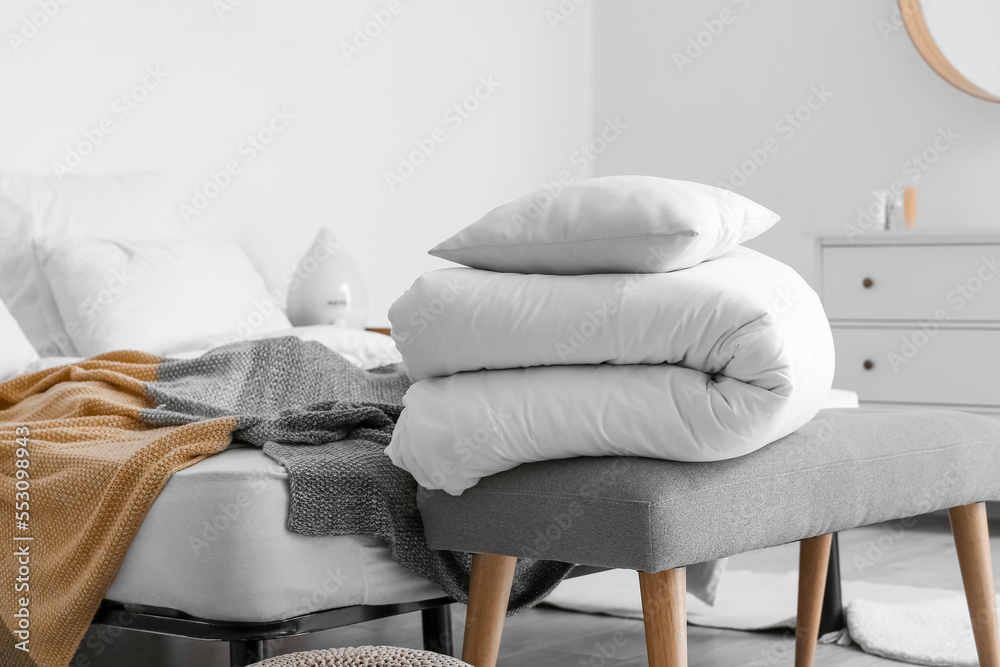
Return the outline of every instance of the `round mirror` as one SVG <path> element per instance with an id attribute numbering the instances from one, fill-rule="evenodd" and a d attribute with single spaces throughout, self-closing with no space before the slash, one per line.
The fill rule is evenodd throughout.
<path id="1" fill-rule="evenodd" d="M 964 92 L 984 100 L 1000 103 L 1000 0 L 899 0 L 902 17 L 911 38 L 924 60 L 946 81 Z"/>

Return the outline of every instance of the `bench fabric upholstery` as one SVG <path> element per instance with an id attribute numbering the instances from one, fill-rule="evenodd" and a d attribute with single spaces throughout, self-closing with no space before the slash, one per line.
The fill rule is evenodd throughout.
<path id="1" fill-rule="evenodd" d="M 1000 500 L 1000 420 L 979 415 L 938 410 L 825 409 L 803 428 L 756 452 L 735 459 L 706 463 L 687 463 L 627 457 L 579 458 L 527 464 L 487 478 L 459 497 L 421 488 L 417 498 L 431 548 L 486 553 L 657 572 L 865 525 L 988 500 Z"/>

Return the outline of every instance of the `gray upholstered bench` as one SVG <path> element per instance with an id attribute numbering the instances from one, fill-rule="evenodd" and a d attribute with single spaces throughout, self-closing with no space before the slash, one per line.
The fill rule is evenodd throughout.
<path id="1" fill-rule="evenodd" d="M 693 464 L 634 458 L 582 458 L 529 464 L 485 479 L 459 497 L 421 489 L 418 500 L 431 548 L 475 552 L 463 660 L 476 667 L 494 667 L 516 559 L 521 556 L 639 571 L 649 662 L 652 667 L 686 666 L 685 565 L 801 540 L 796 667 L 811 666 L 815 648 L 832 532 L 944 509 L 949 511 L 982 667 L 1000 667 L 1000 650 L 984 500 L 1000 500 L 1000 419 L 947 411 L 887 411 L 849 409 L 824 411 L 802 429 L 748 456 L 721 462 Z"/>

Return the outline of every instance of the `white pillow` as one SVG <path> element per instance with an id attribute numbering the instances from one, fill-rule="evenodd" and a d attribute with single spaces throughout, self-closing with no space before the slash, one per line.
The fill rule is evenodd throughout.
<path id="1" fill-rule="evenodd" d="M 50 297 L 46 308 L 40 290 L 31 239 L 44 235 L 63 237 L 93 235 L 135 240 L 177 237 L 182 224 L 166 178 L 156 172 L 140 172 L 103 176 L 68 175 L 64 176 L 16 174 L 0 172 L 0 295 L 32 344 L 43 355 L 74 355 L 76 351 L 61 325 Z"/>
<path id="2" fill-rule="evenodd" d="M 27 339 L 14 318 L 7 309 L 0 301 L 0 343 L 0 381 L 6 380 L 26 372 L 27 367 L 39 358 L 36 351 Z"/>
<path id="3" fill-rule="evenodd" d="M 248 258 L 237 245 L 187 241 L 129 242 L 92 238 L 42 239 L 34 242 L 38 261 L 68 333 L 80 355 L 91 356 L 118 349 L 135 349 L 159 355 L 189 341 L 217 334 L 231 333 L 241 339 L 291 327 L 280 307 L 280 293 L 270 293 Z"/>
<path id="4" fill-rule="evenodd" d="M 430 254 L 474 268 L 503 272 L 567 275 L 603 273 L 632 273 L 665 272 L 686 268 L 717 257 L 766 231 L 781 218 L 775 213 L 731 191 L 698 183 L 645 176 L 614 176 L 581 181 L 539 191 L 503 205 L 432 249 Z"/>
<path id="5" fill-rule="evenodd" d="M 315 341 L 340 354 L 359 367 L 369 369 L 396 363 L 401 363 L 402 359 L 392 338 L 383 334 L 341 325 L 311 325 L 273 331 L 250 337 L 254 339 L 292 336 L 305 341 Z M 246 339 L 235 336 L 230 333 L 203 338 L 169 349 L 164 353 L 168 356 L 189 356 L 193 352 L 203 353 L 216 347 Z"/>
<path id="6" fill-rule="evenodd" d="M 316 341 L 339 353 L 361 368 L 370 369 L 391 364 L 401 363 L 402 359 L 392 338 L 383 334 L 341 325 L 314 325 L 302 327 L 296 327 L 287 333 L 307 341 Z M 269 337 L 282 334 L 279 333 L 268 334 Z"/>

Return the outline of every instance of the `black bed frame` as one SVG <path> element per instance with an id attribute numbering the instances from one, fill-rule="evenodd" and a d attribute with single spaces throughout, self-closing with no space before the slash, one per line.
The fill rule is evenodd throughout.
<path id="1" fill-rule="evenodd" d="M 285 620 L 261 623 L 216 621 L 197 618 L 176 610 L 123 604 L 104 600 L 91 623 L 130 630 L 199 640 L 228 642 L 230 647 L 230 667 L 245 667 L 268 657 L 268 641 L 312 633 L 417 611 L 422 614 L 423 649 L 447 655 L 454 655 L 450 607 L 455 601 L 447 597 L 389 605 L 361 605 L 321 611 Z M 845 620 L 842 601 L 838 535 L 834 533 L 831 548 L 820 627 L 820 635 L 845 628 Z M 576 566 L 569 576 L 576 577 L 601 571 L 606 568 Z"/>
<path id="2" fill-rule="evenodd" d="M 136 631 L 200 640 L 228 642 L 230 647 L 230 667 L 245 667 L 268 657 L 267 645 L 269 640 L 291 637 L 417 611 L 421 611 L 423 627 L 423 644 L 425 649 L 449 655 L 453 654 L 453 646 L 449 606 L 454 600 L 445 597 L 428 600 L 388 605 L 362 605 L 321 611 L 285 620 L 259 623 L 249 622 L 231 622 L 201 619 L 170 609 L 122 604 L 104 600 L 91 623 Z"/>

